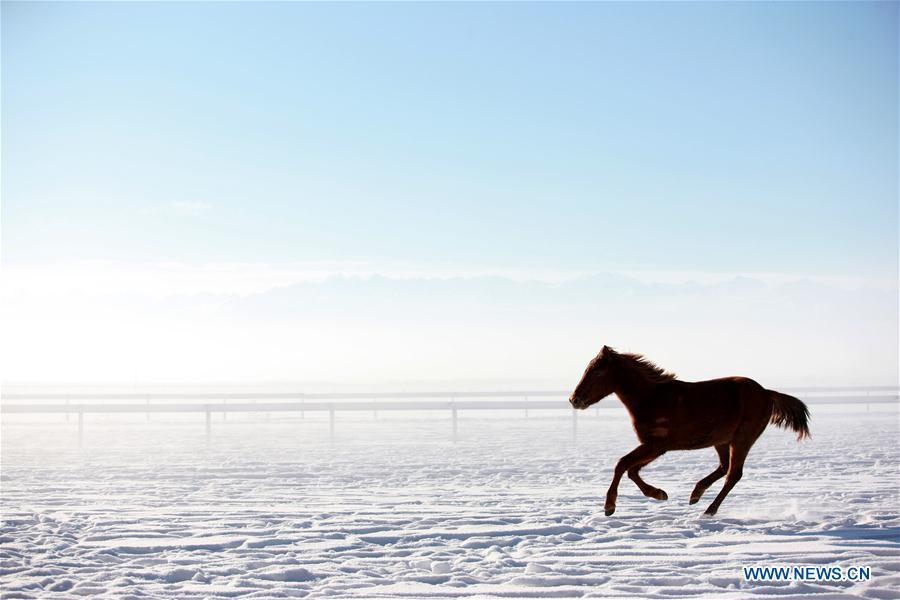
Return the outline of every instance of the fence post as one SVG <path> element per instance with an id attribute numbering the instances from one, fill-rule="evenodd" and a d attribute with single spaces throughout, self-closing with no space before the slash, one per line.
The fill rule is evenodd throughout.
<path id="1" fill-rule="evenodd" d="M 457 442 L 458 426 L 457 409 L 455 405 L 455 401 L 453 400 L 451 401 L 452 407 L 452 417 L 453 439 L 454 444 Z"/>
<path id="2" fill-rule="evenodd" d="M 70 401 L 68 398 L 65 400 L 65 404 L 67 408 L 65 415 L 66 422 L 69 422 L 70 419 L 70 415 L 68 411 L 68 408 Z"/>
<path id="3" fill-rule="evenodd" d="M 525 412 L 525 417 L 528 418 L 529 414 L 528 408 L 527 405 L 528 400 L 528 396 L 524 396 L 524 402 L 526 403 Z"/>
<path id="4" fill-rule="evenodd" d="M 378 418 L 377 401 L 377 400 L 378 399 L 374 398 L 372 399 L 373 403 L 376 407 L 373 411 L 373 418 L 376 419 Z"/>
<path id="5" fill-rule="evenodd" d="M 78 441 L 79 449 L 83 447 L 84 418 L 83 409 L 79 407 L 78 418 Z"/>
<path id="6" fill-rule="evenodd" d="M 574 444 L 577 439 L 577 426 L 578 414 L 577 410 L 573 410 L 572 415 L 572 438 Z"/>
<path id="7" fill-rule="evenodd" d="M 210 406 L 207 404 L 205 407 L 205 429 L 206 441 L 209 442 L 211 433 L 211 413 Z"/>
<path id="8" fill-rule="evenodd" d="M 335 412 L 334 403 L 331 403 L 329 411 L 329 420 L 330 440 L 333 445 L 335 438 Z"/>

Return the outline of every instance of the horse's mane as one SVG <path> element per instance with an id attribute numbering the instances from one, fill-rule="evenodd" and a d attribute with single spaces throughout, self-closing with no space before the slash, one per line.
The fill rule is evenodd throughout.
<path id="1" fill-rule="evenodd" d="M 627 370 L 631 375 L 639 377 L 645 380 L 649 383 L 661 383 L 671 381 L 676 379 L 676 374 L 665 370 L 639 354 L 631 353 L 615 353 L 616 361 L 619 366 Z"/>

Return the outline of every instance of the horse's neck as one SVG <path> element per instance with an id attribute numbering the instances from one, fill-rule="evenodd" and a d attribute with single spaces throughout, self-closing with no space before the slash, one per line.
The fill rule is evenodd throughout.
<path id="1" fill-rule="evenodd" d="M 633 376 L 625 376 L 620 378 L 615 390 L 616 394 L 631 414 L 634 414 L 635 410 L 639 407 L 643 399 L 650 394 L 653 384 Z"/>

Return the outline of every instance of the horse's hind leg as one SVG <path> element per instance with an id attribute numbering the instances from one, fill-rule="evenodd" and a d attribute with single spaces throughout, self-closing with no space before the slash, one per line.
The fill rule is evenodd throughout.
<path id="1" fill-rule="evenodd" d="M 734 486 L 742 477 L 742 469 L 747 455 L 755 439 L 747 443 L 743 443 L 739 445 L 732 444 L 730 447 L 730 458 L 728 471 L 725 476 L 725 483 L 722 489 L 704 513 L 707 515 L 715 515 L 720 505 L 725 498 Z"/>
<path id="2" fill-rule="evenodd" d="M 697 503 L 704 493 L 712 484 L 725 475 L 729 464 L 729 448 L 727 444 L 723 444 L 715 446 L 719 459 L 719 466 L 711 473 L 699 481 L 697 483 L 690 497 L 689 503 L 693 504 Z"/>
<path id="3" fill-rule="evenodd" d="M 628 469 L 627 474 L 630 479 L 636 484 L 645 496 L 658 500 L 667 500 L 668 496 L 665 491 L 648 484 L 640 477 L 639 472 L 642 468 L 663 454 L 661 451 L 658 455 Z"/>

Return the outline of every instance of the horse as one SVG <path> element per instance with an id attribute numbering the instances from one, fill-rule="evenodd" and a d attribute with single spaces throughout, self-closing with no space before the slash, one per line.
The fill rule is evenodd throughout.
<path id="1" fill-rule="evenodd" d="M 668 500 L 666 492 L 643 481 L 639 473 L 644 466 L 671 450 L 689 450 L 714 447 L 718 455 L 719 466 L 697 482 L 688 502 L 695 505 L 710 486 L 724 476 L 724 486 L 704 514 L 715 515 L 724 499 L 742 476 L 743 465 L 750 449 L 769 423 L 798 432 L 798 441 L 809 437 L 809 410 L 803 402 L 792 396 L 766 389 L 754 380 L 744 377 L 731 377 L 695 382 L 679 381 L 675 374 L 664 370 L 638 354 L 620 353 L 605 345 L 598 355 L 591 360 L 569 400 L 573 408 L 583 410 L 615 392 L 629 413 L 640 445 L 618 461 L 605 501 L 605 513 L 608 517 L 615 512 L 618 486 L 622 475 L 627 473 L 645 496 L 658 500 Z"/>

